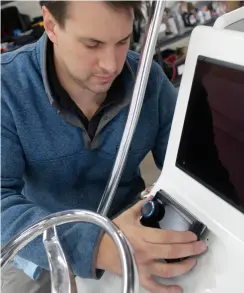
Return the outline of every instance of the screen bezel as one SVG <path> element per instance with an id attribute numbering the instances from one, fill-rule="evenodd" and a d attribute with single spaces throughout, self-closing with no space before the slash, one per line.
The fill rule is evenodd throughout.
<path id="1" fill-rule="evenodd" d="M 244 207 L 238 205 L 231 200 L 222 193 L 216 189 L 212 186 L 208 184 L 203 180 L 185 168 L 176 161 L 178 161 L 179 153 L 179 148 L 178 151 L 175 165 L 181 170 L 187 174 L 200 183 L 220 197 L 228 203 L 240 211 L 244 214 Z M 207 63 L 212 64 L 223 67 L 244 72 L 244 66 L 234 64 L 224 61 L 218 60 L 204 56 L 200 55 L 197 57 L 197 61 L 196 65 L 198 64 L 198 61 L 202 61 Z M 185 121 L 184 121 L 181 138 L 180 139 L 180 144 L 181 144 L 184 128 Z M 197 69 L 197 65 L 195 69 L 196 70 Z M 192 87 L 191 90 L 192 92 Z M 195 74 L 195 70 L 194 73 Z"/>

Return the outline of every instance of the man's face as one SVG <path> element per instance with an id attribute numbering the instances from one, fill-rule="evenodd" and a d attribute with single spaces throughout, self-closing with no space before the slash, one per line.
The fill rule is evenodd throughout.
<path id="1" fill-rule="evenodd" d="M 71 1 L 68 5 L 67 15 L 63 29 L 56 23 L 53 27 L 53 33 L 52 40 L 54 44 L 55 56 L 62 68 L 69 76 L 83 87 L 95 93 L 103 93 L 107 91 L 116 77 L 120 73 L 123 68 L 130 42 L 130 37 L 132 32 L 134 15 L 133 10 L 115 9 L 103 2 L 83 1 Z"/>

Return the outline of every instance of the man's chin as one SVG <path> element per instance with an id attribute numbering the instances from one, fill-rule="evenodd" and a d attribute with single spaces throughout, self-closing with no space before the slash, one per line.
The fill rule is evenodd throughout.
<path id="1" fill-rule="evenodd" d="M 108 91 L 111 87 L 112 86 L 112 82 L 109 83 L 103 84 L 101 84 L 91 85 L 90 88 L 91 91 L 95 93 L 104 93 Z"/>

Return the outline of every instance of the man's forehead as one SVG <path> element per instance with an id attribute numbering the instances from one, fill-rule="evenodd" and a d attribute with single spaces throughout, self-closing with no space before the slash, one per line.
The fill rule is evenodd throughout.
<path id="1" fill-rule="evenodd" d="M 101 20 L 105 20 L 126 19 L 128 20 L 132 18 L 134 19 L 134 12 L 132 8 L 114 7 L 105 2 L 108 2 L 106 1 L 69 1 L 69 4 L 67 8 L 67 16 L 72 18 L 76 20 L 89 20 L 89 22 L 95 22 Z M 92 20 L 91 17 L 95 17 Z"/>
<path id="2" fill-rule="evenodd" d="M 76 1 L 72 1 L 69 5 L 70 5 L 68 13 L 69 13 L 66 24 L 69 31 L 78 38 L 87 38 L 97 40 L 103 42 L 118 42 L 129 37 L 131 35 L 133 27 L 133 15 L 120 12 L 115 12 L 113 9 L 103 2 L 83 2 L 77 3 Z"/>

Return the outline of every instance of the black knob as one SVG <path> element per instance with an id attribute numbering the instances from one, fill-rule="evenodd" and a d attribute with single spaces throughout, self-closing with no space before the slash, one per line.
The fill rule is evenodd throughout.
<path id="1" fill-rule="evenodd" d="M 151 200 L 146 202 L 145 202 L 142 207 L 142 216 L 146 218 L 148 218 L 154 215 L 156 207 L 155 209 L 155 202 Z"/>
<path id="2" fill-rule="evenodd" d="M 142 214 L 141 221 L 142 225 L 146 226 L 151 227 L 159 228 L 159 221 L 163 218 L 165 213 L 165 209 L 162 203 L 160 203 L 156 200 L 149 200 L 143 204 L 141 211 L 141 216 Z"/>

